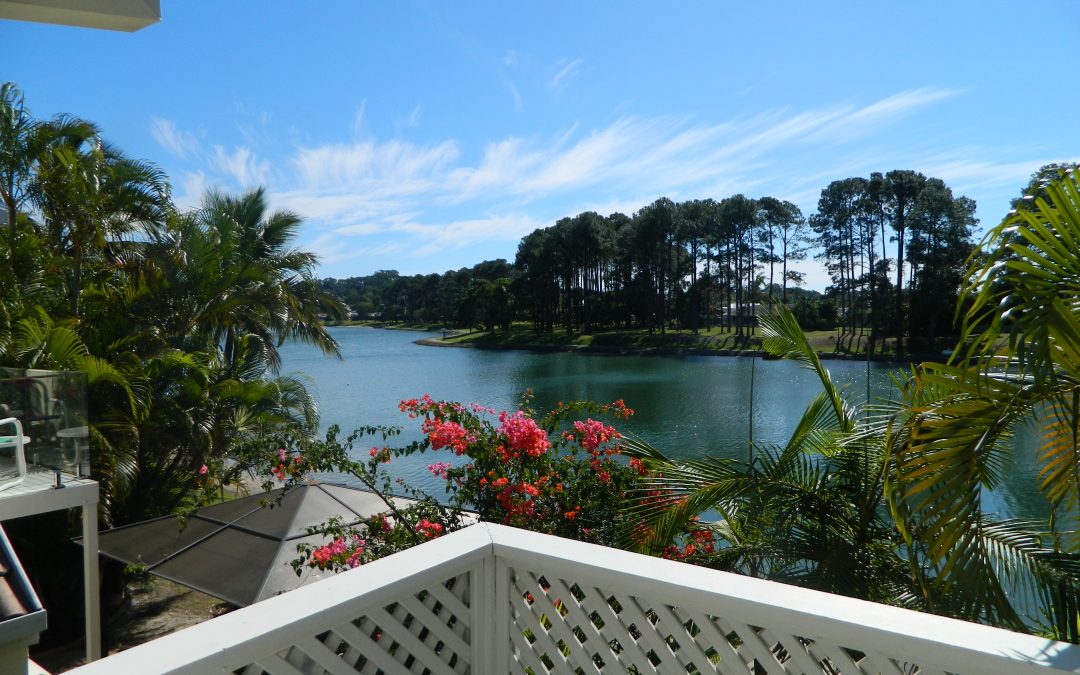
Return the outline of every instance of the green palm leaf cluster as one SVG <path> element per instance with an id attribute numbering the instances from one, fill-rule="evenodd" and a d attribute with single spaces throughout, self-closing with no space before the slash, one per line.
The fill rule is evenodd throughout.
<path id="1" fill-rule="evenodd" d="M 963 339 L 948 364 L 923 364 L 905 388 L 901 413 L 896 416 L 889 448 L 894 463 L 889 482 L 889 496 L 906 540 L 919 552 L 918 565 L 913 566 L 929 600 L 940 610 L 1019 629 L 1041 624 L 1054 637 L 1078 641 L 1077 608 L 1080 604 L 1080 577 L 1077 572 L 1080 477 L 1080 257 L 1080 183 L 1075 170 L 1060 170 L 1041 184 L 1035 194 L 988 233 L 970 264 L 959 307 Z M 1018 521 L 994 522 L 984 507 L 985 492 L 999 486 L 1010 466 L 1013 434 L 1031 424 L 1040 431 L 1039 488 L 1048 500 L 1054 517 L 1045 525 Z"/>

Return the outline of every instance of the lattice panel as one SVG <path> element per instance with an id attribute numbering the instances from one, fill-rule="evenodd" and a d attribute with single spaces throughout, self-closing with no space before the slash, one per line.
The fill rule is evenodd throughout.
<path id="1" fill-rule="evenodd" d="M 472 672 L 470 644 L 473 633 L 470 616 L 470 588 L 473 572 L 467 572 L 430 587 L 407 593 L 386 605 L 366 612 L 356 619 L 330 628 L 234 671 L 243 675 L 351 675 L 359 672 L 364 675 L 401 674 L 461 675 Z"/>
<path id="2" fill-rule="evenodd" d="M 613 594 L 551 574 L 510 567 L 511 649 L 519 668 L 534 675 L 550 673 L 679 673 L 720 673 L 732 675 L 927 675 L 934 672 L 882 655 L 792 635 L 778 626 L 766 627 L 749 625 L 733 617 L 722 617 L 628 594 Z"/>

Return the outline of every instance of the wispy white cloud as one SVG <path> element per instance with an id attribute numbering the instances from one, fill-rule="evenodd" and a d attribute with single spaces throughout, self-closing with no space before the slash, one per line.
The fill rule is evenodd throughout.
<path id="1" fill-rule="evenodd" d="M 402 254 L 406 252 L 406 244 L 397 242 L 384 242 L 371 245 L 357 246 L 344 245 L 341 237 L 335 234 L 324 234 L 307 243 L 305 248 L 316 255 L 322 264 L 334 264 L 350 261 L 357 261 L 368 264 L 374 269 L 383 269 L 396 267 L 396 263 L 390 261 L 399 259 Z"/>
<path id="2" fill-rule="evenodd" d="M 749 85 L 737 93 L 736 96 L 743 97 L 765 84 L 776 76 L 780 72 L 776 69 L 773 69 L 763 78 Z"/>
<path id="3" fill-rule="evenodd" d="M 330 144 L 298 149 L 292 160 L 299 182 L 299 188 L 308 190 L 315 194 L 366 193 L 374 200 L 391 196 L 419 195 L 437 188 L 432 181 L 458 158 L 459 152 L 455 141 L 446 141 L 430 146 L 418 146 L 402 141 L 380 142 L 370 140 L 353 143 Z"/>
<path id="4" fill-rule="evenodd" d="M 357 139 L 362 138 L 366 135 L 365 128 L 366 100 L 362 100 L 355 113 L 351 133 L 352 131 L 352 138 Z"/>
<path id="5" fill-rule="evenodd" d="M 251 149 L 243 146 L 237 147 L 231 152 L 227 152 L 222 146 L 216 144 L 211 162 L 212 166 L 222 173 L 232 178 L 234 182 L 243 188 L 249 188 L 267 185 L 270 180 L 271 171 L 270 162 L 263 160 L 258 160 Z"/>
<path id="6" fill-rule="evenodd" d="M 515 242 L 531 231 L 549 224 L 526 215 L 494 215 L 483 218 L 459 220 L 440 224 L 422 225 L 411 230 L 419 240 L 411 255 L 415 257 L 426 257 L 435 256 L 448 251 L 470 247 L 482 242 L 500 241 Z"/>
<path id="7" fill-rule="evenodd" d="M 519 56 L 516 51 L 511 49 L 507 51 L 503 58 L 503 64 L 508 67 L 512 67 L 516 65 L 518 61 Z"/>
<path id="8" fill-rule="evenodd" d="M 808 140 L 850 141 L 867 134 L 913 111 L 958 95 L 961 91 L 936 88 L 921 88 L 896 94 L 861 108 L 847 109 L 833 122 L 825 125 L 815 134 L 810 136 Z"/>
<path id="9" fill-rule="evenodd" d="M 254 147 L 263 147 L 276 142 L 276 133 L 273 127 L 273 116 L 271 112 L 265 110 L 259 111 L 250 111 L 243 104 L 239 103 L 235 106 L 238 117 L 237 128 L 247 146 Z"/>
<path id="10" fill-rule="evenodd" d="M 511 82 L 507 82 L 507 87 L 513 101 L 515 110 L 520 111 L 523 107 L 523 98 L 518 88 Z"/>
<path id="11" fill-rule="evenodd" d="M 422 259 L 488 242 L 514 242 L 529 231 L 584 210 L 631 213 L 662 195 L 677 199 L 769 194 L 794 201 L 810 213 L 820 191 L 830 180 L 895 168 L 914 168 L 946 179 L 958 193 L 994 186 L 1023 183 L 1045 153 L 1016 148 L 1008 162 L 987 148 L 968 148 L 946 153 L 930 138 L 924 147 L 895 147 L 885 133 L 908 117 L 959 94 L 944 89 L 916 89 L 859 105 L 846 103 L 801 110 L 776 110 L 752 116 L 704 121 L 695 116 L 617 116 L 594 129 L 571 123 L 545 134 L 508 136 L 492 139 L 482 147 L 463 147 L 453 138 L 425 143 L 381 139 L 363 132 L 364 105 L 359 106 L 351 140 L 298 146 L 273 169 L 246 145 L 228 152 L 215 145 L 206 175 L 190 176 L 193 189 L 224 178 L 243 187 L 268 182 L 273 208 L 288 208 L 305 216 L 314 232 L 312 247 L 327 261 L 361 259 L 371 268 L 373 256 Z"/>
<path id="12" fill-rule="evenodd" d="M 410 111 L 407 116 L 403 119 L 402 124 L 405 128 L 417 128 L 420 124 L 423 112 L 423 107 L 420 105 L 415 105 Z"/>
<path id="13" fill-rule="evenodd" d="M 338 227 L 316 238 L 309 246 L 325 262 L 334 262 L 354 258 L 368 258 L 393 255 L 398 257 L 431 258 L 486 242 L 516 242 L 525 235 L 547 223 L 529 215 L 507 214 L 441 222 L 423 222 L 419 220 L 389 217 L 383 222 L 366 222 Z"/>
<path id="14" fill-rule="evenodd" d="M 947 153 L 942 153 L 926 158 L 920 168 L 924 173 L 942 178 L 959 193 L 991 187 L 1002 187 L 1013 186 L 1017 194 L 1027 182 L 1032 174 L 1045 164 L 1061 160 L 1056 156 L 1044 156 L 1040 158 L 1009 161 L 995 161 L 979 158 L 980 152 L 972 147 Z"/>
<path id="15" fill-rule="evenodd" d="M 558 70 L 551 79 L 549 84 L 550 88 L 555 89 L 559 87 L 562 83 L 573 76 L 584 61 L 581 57 L 568 61 L 566 60 L 560 61 L 556 66 Z"/>
<path id="16" fill-rule="evenodd" d="M 373 224 L 401 212 L 429 213 L 440 205 L 460 210 L 520 209 L 524 204 L 573 195 L 576 202 L 590 192 L 611 195 L 605 200 L 626 204 L 626 195 L 663 195 L 686 198 L 707 195 L 721 196 L 758 187 L 781 148 L 796 146 L 813 148 L 823 143 L 843 142 L 848 124 L 888 126 L 899 114 L 943 99 L 944 93 L 918 90 L 859 107 L 846 105 L 794 113 L 782 111 L 706 125 L 687 117 L 619 117 L 603 127 L 584 131 L 575 123 L 554 136 L 509 137 L 489 142 L 476 162 L 462 162 L 462 151 L 452 139 L 422 146 L 399 140 L 382 141 L 372 138 L 349 143 L 330 143 L 297 148 L 289 162 L 294 173 L 287 187 L 276 192 L 283 205 L 336 227 L 359 226 L 358 232 L 374 232 Z M 222 162 L 236 177 L 256 174 L 247 158 L 234 155 L 231 162 Z M 806 184 L 795 176 L 779 187 L 791 192 L 803 191 Z M 475 228 L 491 219 L 464 219 Z M 385 231 L 402 232 L 400 225 Z"/>
<path id="17" fill-rule="evenodd" d="M 158 144 L 171 153 L 182 159 L 187 159 L 189 155 L 194 156 L 198 155 L 200 147 L 199 141 L 194 133 L 178 129 L 174 121 L 164 118 L 152 117 L 150 125 L 150 131 L 152 136 Z"/>
<path id="18" fill-rule="evenodd" d="M 177 207 L 181 209 L 189 209 L 196 208 L 201 202 L 207 191 L 211 186 L 204 171 L 184 172 L 179 182 L 179 190 L 174 190 L 173 199 Z"/>
<path id="19" fill-rule="evenodd" d="M 336 234 L 347 236 L 365 236 L 378 234 L 386 232 L 388 228 L 386 225 L 377 223 L 358 223 L 337 228 L 333 231 Z"/>

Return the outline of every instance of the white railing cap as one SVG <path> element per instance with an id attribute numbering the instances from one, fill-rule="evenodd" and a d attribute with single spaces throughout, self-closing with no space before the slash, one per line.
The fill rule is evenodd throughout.
<path id="1" fill-rule="evenodd" d="M 134 648 L 77 670 L 80 675 L 165 672 L 180 673 L 228 672 L 316 635 L 339 623 L 353 621 L 369 607 L 380 607 L 429 584 L 437 583 L 482 564 L 498 561 L 512 567 L 641 598 L 644 603 L 666 604 L 721 616 L 726 614 L 750 625 L 770 626 L 799 637 L 825 640 L 855 649 L 875 651 L 892 658 L 950 672 L 977 673 L 1080 672 L 1080 647 L 980 625 L 747 577 L 488 523 L 480 523 L 402 552 Z M 494 607 L 475 607 L 476 611 L 490 616 Z"/>

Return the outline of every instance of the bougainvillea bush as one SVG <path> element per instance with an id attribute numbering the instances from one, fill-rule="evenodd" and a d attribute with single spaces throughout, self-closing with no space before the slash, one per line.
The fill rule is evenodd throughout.
<path id="1" fill-rule="evenodd" d="M 624 523 L 620 505 L 623 495 L 634 486 L 636 472 L 619 459 L 621 434 L 602 419 L 623 420 L 634 414 L 621 400 L 605 406 L 588 402 L 562 404 L 541 417 L 525 409 L 510 412 L 423 398 L 402 401 L 399 408 L 412 419 L 420 421 L 426 438 L 408 452 L 430 452 L 450 454 L 466 458 L 465 464 L 439 461 L 428 468 L 444 479 L 452 505 L 477 511 L 479 519 L 585 541 L 613 545 Z"/>
<path id="2" fill-rule="evenodd" d="M 395 448 L 390 444 L 401 428 L 365 427 L 341 440 L 333 427 L 325 440 L 280 437 L 272 442 L 280 448 L 262 460 L 261 470 L 269 477 L 266 487 L 298 483 L 315 473 L 346 473 L 380 496 L 387 505 L 385 512 L 369 518 L 361 527 L 347 527 L 333 521 L 312 529 L 328 537 L 325 545 L 301 547 L 295 566 L 338 570 L 353 567 L 458 529 L 477 519 L 605 545 L 615 545 L 630 528 L 620 504 L 645 470 L 639 461 L 621 461 L 621 434 L 611 425 L 634 414 L 621 400 L 608 404 L 581 402 L 560 405 L 541 416 L 530 410 L 527 399 L 516 411 L 499 411 L 478 405 L 434 400 L 426 395 L 400 402 L 400 410 L 421 429 L 423 439 Z M 445 482 L 447 498 L 445 504 L 391 479 L 388 469 L 395 458 L 429 452 L 432 459 L 427 470 Z M 380 441 L 365 451 L 359 441 L 374 437 Z M 403 493 L 407 499 L 393 497 Z"/>

